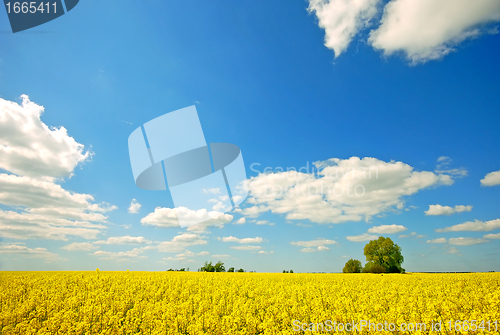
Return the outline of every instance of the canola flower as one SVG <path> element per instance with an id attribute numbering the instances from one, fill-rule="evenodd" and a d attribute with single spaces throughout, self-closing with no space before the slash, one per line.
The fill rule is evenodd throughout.
<path id="1" fill-rule="evenodd" d="M 0 334 L 290 334 L 339 333 L 334 331 L 300 328 L 294 330 L 293 321 L 303 324 L 319 324 L 329 320 L 341 323 L 363 320 L 374 322 L 411 323 L 430 323 L 441 321 L 444 327 L 440 332 L 429 328 L 414 331 L 354 329 L 351 334 L 499 334 L 492 322 L 500 319 L 500 273 L 438 274 L 328 274 L 195 273 L 191 272 L 96 272 L 0 272 Z M 471 330 L 455 330 L 455 320 L 490 321 L 490 328 Z M 448 322 L 454 329 L 448 330 Z"/>

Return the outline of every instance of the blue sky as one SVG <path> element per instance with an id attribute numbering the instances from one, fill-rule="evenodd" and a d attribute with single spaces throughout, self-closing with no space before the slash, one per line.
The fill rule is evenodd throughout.
<path id="1" fill-rule="evenodd" d="M 108 1 L 82 0 L 72 11 L 49 23 L 13 35 L 5 12 L 0 10 L 0 270 L 161 270 L 184 267 L 197 270 L 206 260 L 260 272 L 281 272 L 284 268 L 300 272 L 340 272 L 348 258 L 364 259 L 363 246 L 378 235 L 391 237 L 403 250 L 406 271 L 499 271 L 497 258 L 500 251 L 500 186 L 499 127 L 500 89 L 499 36 L 500 6 L 497 0 L 471 2 L 398 0 L 387 1 L 363 0 L 354 5 L 343 0 L 277 1 L 266 3 L 238 1 Z M 207 142 L 234 143 L 241 148 L 249 180 L 250 195 L 237 211 L 225 213 L 230 217 L 214 226 L 170 227 L 165 215 L 174 205 L 168 192 L 142 190 L 135 185 L 126 143 L 133 130 L 155 117 L 192 105 L 196 106 Z M 257 191 L 280 185 L 293 190 L 322 181 L 343 187 L 352 180 L 367 191 L 360 197 L 262 197 Z M 282 173 L 279 169 L 313 167 L 315 162 L 326 172 L 378 170 L 378 178 L 360 179 L 348 174 L 329 180 L 320 175 Z M 141 205 L 136 214 L 128 211 L 133 199 Z"/>

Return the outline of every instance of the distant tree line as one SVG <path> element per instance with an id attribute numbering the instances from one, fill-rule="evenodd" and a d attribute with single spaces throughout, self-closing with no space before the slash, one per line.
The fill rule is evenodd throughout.
<path id="1" fill-rule="evenodd" d="M 212 262 L 208 262 L 206 261 L 203 266 L 197 271 L 202 272 L 226 272 L 226 270 L 223 262 L 219 261 L 214 265 L 212 265 Z M 244 268 L 239 268 L 241 269 L 237 270 L 236 271 L 234 267 L 230 267 L 227 271 L 228 272 L 245 272 Z"/>
<path id="2" fill-rule="evenodd" d="M 404 257 L 402 255 L 402 249 L 389 238 L 387 238 L 380 236 L 377 240 L 373 240 L 364 246 L 364 253 L 367 262 L 364 267 L 359 260 L 349 259 L 344 266 L 343 271 L 345 273 L 403 273 L 406 271 L 401 266 L 404 261 Z"/>

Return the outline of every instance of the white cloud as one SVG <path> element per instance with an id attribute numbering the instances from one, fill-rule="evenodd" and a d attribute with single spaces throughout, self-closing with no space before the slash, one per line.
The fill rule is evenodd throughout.
<path id="1" fill-rule="evenodd" d="M 436 238 L 438 239 L 428 240 L 427 239 L 427 243 L 436 244 L 447 243 L 447 242 L 446 238 Z"/>
<path id="2" fill-rule="evenodd" d="M 427 188 L 442 185 L 452 185 L 453 179 L 448 175 L 438 175 L 429 171 L 414 171 L 413 167 L 401 162 L 386 162 L 373 158 L 364 158 L 352 157 L 346 160 L 334 158 L 324 161 L 314 163 L 319 170 L 316 175 L 294 171 L 278 172 L 263 174 L 251 178 L 248 184 L 250 193 L 248 202 L 256 204 L 242 211 L 246 215 L 251 213 L 258 216 L 262 212 L 269 211 L 280 214 L 285 214 L 288 220 L 308 220 L 322 224 L 364 220 L 368 221 L 374 216 L 388 211 L 399 210 L 404 207 L 404 198 Z"/>
<path id="3" fill-rule="evenodd" d="M 110 237 L 104 241 L 97 241 L 93 243 L 98 244 L 119 245 L 126 244 L 150 244 L 153 242 L 148 240 L 141 236 L 135 237 L 134 237 L 127 235 L 128 236 L 124 236 Z"/>
<path id="4" fill-rule="evenodd" d="M 60 248 L 68 251 L 90 251 L 96 249 L 100 248 L 89 242 L 85 242 L 77 243 L 79 242 L 75 242 Z"/>
<path id="5" fill-rule="evenodd" d="M 500 239 L 500 233 L 495 233 L 497 234 L 488 234 L 483 236 L 483 238 L 490 239 Z"/>
<path id="6" fill-rule="evenodd" d="M 467 205 L 469 206 L 459 205 L 455 206 L 454 208 L 449 206 L 444 206 L 437 204 L 435 205 L 429 205 L 429 209 L 424 213 L 427 215 L 435 215 L 433 216 L 442 215 L 449 215 L 457 213 L 465 212 L 469 212 L 472 210 L 473 206 Z"/>
<path id="7" fill-rule="evenodd" d="M 437 229 L 436 232 L 446 232 L 469 231 L 489 231 L 497 229 L 500 229 L 500 219 L 495 219 L 497 220 L 492 220 L 484 222 L 478 220 L 465 222 L 466 223 L 459 224 L 441 229 Z"/>
<path id="8" fill-rule="evenodd" d="M 84 152 L 84 147 L 68 135 L 65 128 L 50 128 L 42 122 L 40 118 L 44 108 L 31 102 L 27 96 L 22 96 L 23 101 L 22 105 L 0 99 L 0 168 L 10 173 L 0 173 L 0 204 L 15 207 L 12 211 L 0 211 L 0 233 L 3 237 L 22 239 L 34 238 L 67 240 L 67 234 L 87 238 L 95 238 L 105 226 L 90 222 L 106 223 L 107 217 L 103 213 L 117 209 L 117 207 L 105 203 L 95 204 L 92 196 L 88 194 L 80 194 L 66 190 L 57 184 L 62 178 L 72 176 L 74 167 L 90 158 L 90 151 Z"/>
<path id="9" fill-rule="evenodd" d="M 418 63 L 441 58 L 454 50 L 455 46 L 467 39 L 476 37 L 485 32 L 482 25 L 500 20 L 500 2 L 496 0 L 403 0 L 392 0 L 385 6 L 381 24 L 377 29 L 370 32 L 369 42 L 374 48 L 382 50 L 386 56 L 400 51 L 405 53 L 407 58 L 413 63 Z"/>
<path id="10" fill-rule="evenodd" d="M 51 179 L 59 177 L 67 177 L 71 176 L 75 167 L 79 164 L 89 159 L 92 154 L 88 151 L 84 152 L 84 146 L 68 135 L 65 128 L 48 127 L 40 118 L 45 108 L 30 101 L 28 95 L 21 95 L 22 101 L 21 105 L 0 98 L 0 157 L 0 168 L 18 175 L 40 178 L 46 178 Z"/>
<path id="11" fill-rule="evenodd" d="M 409 234 L 400 235 L 397 237 L 402 238 L 406 238 L 410 237 L 421 238 L 426 237 L 426 235 L 417 234 L 416 232 L 412 232 Z"/>
<path id="12" fill-rule="evenodd" d="M 275 224 L 273 223 L 268 222 L 270 221 L 264 220 L 259 220 L 254 223 L 257 225 L 268 225 L 272 226 Z"/>
<path id="13" fill-rule="evenodd" d="M 137 199 L 132 199 L 131 203 L 128 209 L 128 212 L 132 214 L 137 214 L 142 206 L 140 206 L 142 205 L 135 200 Z"/>
<path id="14" fill-rule="evenodd" d="M 19 213 L 12 211 L 4 211 L 0 210 L 0 236 L 7 238 L 18 239 L 38 239 L 67 240 L 68 235 L 81 237 L 87 239 L 96 239 L 101 232 L 101 230 L 106 228 L 105 226 L 84 221 L 74 221 L 46 216 L 27 213 Z"/>
<path id="15" fill-rule="evenodd" d="M 117 252 L 111 252 L 107 251 L 99 250 L 93 253 L 93 255 L 98 257 L 104 260 L 123 261 L 127 261 L 139 259 L 143 259 L 148 258 L 142 254 L 147 250 L 151 248 L 145 247 L 142 248 L 134 248 L 133 250 Z"/>
<path id="16" fill-rule="evenodd" d="M 161 252 L 183 252 L 185 248 L 195 245 L 199 245 L 208 244 L 204 237 L 196 234 L 189 233 L 185 233 L 180 235 L 175 236 L 171 241 L 165 241 L 160 243 L 156 248 Z"/>
<path id="17" fill-rule="evenodd" d="M 309 247 L 303 248 L 299 251 L 301 252 L 308 253 L 320 251 L 326 251 L 331 249 L 325 246 L 321 245 L 315 248 L 313 247 Z"/>
<path id="18" fill-rule="evenodd" d="M 238 208 L 234 211 L 243 215 L 251 218 L 255 218 L 259 216 L 260 214 L 269 210 L 270 209 L 263 206 L 251 206 L 253 207 L 249 207 L 242 209 Z M 248 199 L 247 202 L 250 203 L 255 203 L 255 199 Z"/>
<path id="19" fill-rule="evenodd" d="M 210 189 L 203 189 L 202 192 L 206 194 L 219 194 L 221 193 L 219 188 L 212 188 Z"/>
<path id="20" fill-rule="evenodd" d="M 351 236 L 347 236 L 346 239 L 353 242 L 361 242 L 366 241 L 375 240 L 379 238 L 379 235 L 372 235 L 365 233 L 361 235 Z"/>
<path id="21" fill-rule="evenodd" d="M 471 245 L 485 243 L 489 241 L 482 238 L 460 237 L 457 237 L 459 238 L 450 238 L 448 242 L 453 245 L 466 246 Z"/>
<path id="22" fill-rule="evenodd" d="M 203 232 L 210 226 L 216 226 L 221 227 L 225 224 L 231 222 L 234 216 L 216 211 L 209 212 L 205 209 L 195 210 L 191 210 L 185 207 L 179 207 L 175 209 L 169 208 L 156 207 L 154 212 L 149 214 L 141 220 L 141 224 L 164 228 L 173 227 L 179 227 L 177 212 L 178 210 L 182 215 L 185 221 L 188 226 L 188 230 Z M 208 216 L 207 215 L 213 219 L 201 222 L 200 219 Z M 201 223 L 189 225 L 189 222 L 199 222 Z"/>
<path id="23" fill-rule="evenodd" d="M 308 241 L 298 241 L 290 242 L 291 245 L 299 246 L 304 247 L 320 247 L 328 245 L 337 244 L 337 242 L 336 241 L 322 238 L 317 238 L 319 239 Z"/>
<path id="24" fill-rule="evenodd" d="M 335 51 L 335 58 L 345 51 L 352 40 L 359 31 L 369 25 L 371 20 L 377 13 L 377 8 L 381 1 L 379 0 L 309 0 L 309 5 L 308 10 L 315 13 L 318 19 L 319 26 L 325 30 L 325 46 Z"/>
<path id="25" fill-rule="evenodd" d="M 258 250 L 262 248 L 261 246 L 249 245 L 244 245 L 242 246 L 234 246 L 230 247 L 231 249 L 242 250 Z"/>
<path id="26" fill-rule="evenodd" d="M 445 252 L 447 253 L 454 254 L 458 254 L 459 252 L 459 250 L 455 247 L 451 247 Z"/>
<path id="27" fill-rule="evenodd" d="M 203 251 L 196 254 L 198 256 L 205 256 L 209 255 L 209 252 L 207 251 Z"/>
<path id="28" fill-rule="evenodd" d="M 244 224 L 246 223 L 246 219 L 247 218 L 243 217 L 239 219 L 236 221 L 232 223 L 236 224 Z"/>
<path id="29" fill-rule="evenodd" d="M 462 168 L 451 168 L 449 167 L 452 162 L 451 158 L 446 156 L 442 156 L 438 158 L 437 163 L 438 163 L 434 172 L 438 174 L 447 174 L 459 178 L 467 176 L 468 172 L 465 168 L 461 167 Z"/>
<path id="30" fill-rule="evenodd" d="M 275 252 L 273 251 L 267 251 L 261 250 L 257 253 L 262 254 L 271 254 Z"/>
<path id="31" fill-rule="evenodd" d="M 289 243 L 296 246 L 309 247 L 318 247 L 328 245 L 337 244 L 337 242 L 333 240 L 318 238 L 319 239 L 308 241 L 297 241 L 291 242 Z"/>
<path id="32" fill-rule="evenodd" d="M 260 243 L 263 241 L 262 237 L 248 238 L 242 238 L 242 239 L 231 236 L 227 237 L 223 237 L 220 239 L 224 242 L 234 242 L 242 244 L 249 244 L 256 243 Z"/>
<path id="33" fill-rule="evenodd" d="M 482 186 L 493 186 L 500 185 L 500 171 L 497 171 L 489 173 L 480 181 Z"/>
<path id="34" fill-rule="evenodd" d="M 43 259 L 45 263 L 48 263 L 57 261 L 62 260 L 59 255 L 54 253 L 48 252 L 46 248 L 29 248 L 23 245 L 13 244 L 0 244 L 0 254 L 13 254 L 18 255 L 25 256 L 29 258 L 39 258 Z"/>
<path id="35" fill-rule="evenodd" d="M 406 230 L 409 229 L 401 225 L 397 225 L 393 224 L 394 225 L 384 225 L 373 227 L 372 227 L 367 231 L 368 233 L 379 234 L 392 234 L 401 232 Z"/>

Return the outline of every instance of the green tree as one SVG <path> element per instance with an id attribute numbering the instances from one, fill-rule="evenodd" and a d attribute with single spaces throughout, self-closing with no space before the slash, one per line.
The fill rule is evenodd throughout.
<path id="1" fill-rule="evenodd" d="M 349 259 L 346 263 L 343 269 L 343 273 L 361 273 L 362 269 L 362 263 L 358 260 L 353 259 Z"/>
<path id="2" fill-rule="evenodd" d="M 392 273 L 401 273 L 405 271 L 401 266 L 404 261 L 404 258 L 401 253 L 402 249 L 389 238 L 387 238 L 380 236 L 377 240 L 373 240 L 366 244 L 364 248 L 364 254 L 366 257 L 366 261 L 370 263 L 370 265 L 366 264 L 364 268 L 371 268 L 373 267 L 372 263 L 377 264 L 381 266 L 385 269 L 385 272 Z"/>
<path id="3" fill-rule="evenodd" d="M 234 269 L 234 267 L 230 267 L 227 271 L 228 272 L 235 272 Z"/>
<path id="4" fill-rule="evenodd" d="M 289 273 L 294 273 L 293 270 L 290 270 Z"/>
<path id="5" fill-rule="evenodd" d="M 204 266 L 200 268 L 200 271 L 203 272 L 215 272 L 215 268 L 213 264 L 212 266 L 212 262 L 207 262 L 207 260 L 204 264 Z"/>
<path id="6" fill-rule="evenodd" d="M 363 269 L 363 273 L 386 273 L 386 269 L 382 265 L 375 263 L 371 262 L 367 262 L 369 263 L 366 263 L 364 268 Z"/>
<path id="7" fill-rule="evenodd" d="M 237 272 L 245 272 L 244 269 L 240 268 Z"/>
<path id="8" fill-rule="evenodd" d="M 224 263 L 220 261 L 216 263 L 214 267 L 214 271 L 217 272 L 225 272 L 225 270 Z"/>

